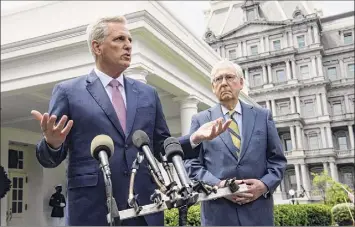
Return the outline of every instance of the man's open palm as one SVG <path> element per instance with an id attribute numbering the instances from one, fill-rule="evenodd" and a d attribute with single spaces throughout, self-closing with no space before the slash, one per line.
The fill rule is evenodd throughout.
<path id="1" fill-rule="evenodd" d="M 40 122 L 40 126 L 43 133 L 45 139 L 48 145 L 55 149 L 59 148 L 64 142 L 71 129 L 73 125 L 73 120 L 69 120 L 67 124 L 68 117 L 64 114 L 58 123 L 59 124 L 56 124 L 57 116 L 53 115 L 49 117 L 49 113 L 44 113 L 43 115 L 39 112 L 35 110 L 32 110 L 31 113 L 34 117 L 34 118 Z"/>
<path id="2" fill-rule="evenodd" d="M 229 126 L 231 122 L 231 119 L 229 119 L 225 122 L 223 124 L 223 118 L 217 118 L 219 119 L 203 124 L 192 136 L 192 141 L 196 144 L 198 144 L 203 141 L 207 140 L 211 140 L 215 138 L 226 130 Z"/>

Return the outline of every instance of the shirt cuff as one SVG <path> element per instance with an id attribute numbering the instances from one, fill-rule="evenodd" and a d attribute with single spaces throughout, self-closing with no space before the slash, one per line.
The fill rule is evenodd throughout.
<path id="1" fill-rule="evenodd" d="M 62 146 L 62 145 L 57 149 L 52 148 L 47 142 L 45 142 L 49 150 L 53 152 L 57 152 L 61 150 Z"/>
<path id="2" fill-rule="evenodd" d="M 190 142 L 192 149 L 193 149 L 200 145 L 200 143 L 197 144 L 193 143 L 192 138 L 192 136 L 190 136 Z"/>

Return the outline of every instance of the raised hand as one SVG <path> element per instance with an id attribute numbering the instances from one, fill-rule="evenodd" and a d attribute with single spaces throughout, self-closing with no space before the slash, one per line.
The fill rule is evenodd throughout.
<path id="1" fill-rule="evenodd" d="M 35 110 L 32 110 L 31 113 L 34 117 L 34 118 L 40 122 L 40 125 L 44 138 L 49 146 L 54 149 L 58 149 L 63 144 L 73 125 L 73 120 L 69 120 L 67 123 L 68 117 L 64 114 L 58 123 L 59 124 L 56 124 L 57 116 L 53 115 L 49 116 L 48 112 L 43 114 L 43 115 L 39 112 Z"/>
<path id="2" fill-rule="evenodd" d="M 222 117 L 210 122 L 208 122 L 203 125 L 195 132 L 191 135 L 192 141 L 193 143 L 198 144 L 206 140 L 211 140 L 215 138 L 226 130 L 229 126 L 232 120 L 228 119 L 225 123 L 223 123 L 223 119 Z"/>

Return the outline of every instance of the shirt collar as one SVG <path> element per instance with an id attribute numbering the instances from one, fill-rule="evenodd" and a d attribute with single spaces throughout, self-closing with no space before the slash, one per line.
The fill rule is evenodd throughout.
<path id="1" fill-rule="evenodd" d="M 105 88 L 106 88 L 108 84 L 112 81 L 113 78 L 109 76 L 101 71 L 96 67 L 95 66 L 94 70 L 96 74 L 99 78 Z M 119 82 L 122 86 L 124 89 L 124 81 L 123 74 L 121 74 L 117 79 L 116 77 L 117 82 L 118 80 Z"/>
<path id="2" fill-rule="evenodd" d="M 235 108 L 234 109 L 238 114 L 242 115 L 241 106 L 239 99 L 238 102 Z M 221 106 L 222 111 L 223 115 L 223 116 L 227 114 L 228 114 L 229 110 L 225 107 L 222 105 Z"/>

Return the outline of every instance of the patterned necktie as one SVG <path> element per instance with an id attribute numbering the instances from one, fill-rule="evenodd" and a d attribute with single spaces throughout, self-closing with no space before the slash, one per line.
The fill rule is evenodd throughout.
<path id="1" fill-rule="evenodd" d="M 233 110 L 228 112 L 229 115 L 232 120 L 231 124 L 229 126 L 229 130 L 233 143 L 237 150 L 236 149 L 236 154 L 239 160 L 240 153 L 241 141 L 241 139 L 239 129 L 237 122 L 233 119 L 233 115 L 237 112 Z"/>
<path id="2" fill-rule="evenodd" d="M 114 79 L 108 85 L 112 87 L 112 103 L 123 130 L 125 133 L 126 129 L 126 109 L 122 95 L 119 89 L 119 86 L 122 86 L 118 80 Z"/>

